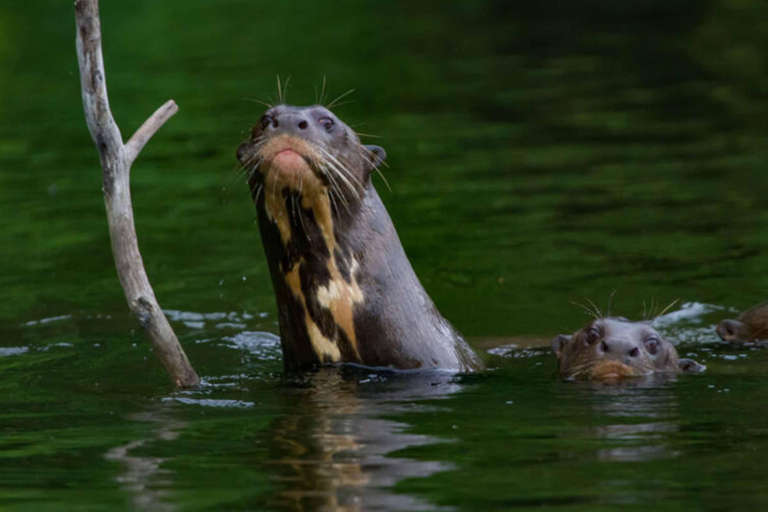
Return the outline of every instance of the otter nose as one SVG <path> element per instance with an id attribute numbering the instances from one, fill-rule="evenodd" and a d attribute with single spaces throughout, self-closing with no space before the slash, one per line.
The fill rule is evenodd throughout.
<path id="1" fill-rule="evenodd" d="M 640 355 L 640 349 L 629 339 L 620 338 L 618 339 L 607 339 L 601 342 L 600 349 L 605 357 L 612 359 L 623 360 L 627 358 L 634 358 Z"/>
<path id="2" fill-rule="evenodd" d="M 309 120 L 302 115 L 298 114 L 283 114 L 275 118 L 272 124 L 267 128 L 275 134 L 303 135 L 309 130 L 310 126 Z"/>

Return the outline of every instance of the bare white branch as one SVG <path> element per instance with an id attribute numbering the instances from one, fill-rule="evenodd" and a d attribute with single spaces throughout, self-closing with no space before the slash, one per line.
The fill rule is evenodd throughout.
<path id="1" fill-rule="evenodd" d="M 165 104 L 160 107 L 147 119 L 126 144 L 126 158 L 132 163 L 148 141 L 160 128 L 168 119 L 178 112 L 178 105 L 172 100 L 168 100 Z"/>
<path id="2" fill-rule="evenodd" d="M 81 79 L 82 98 L 87 125 L 100 156 L 103 175 L 103 187 L 112 248 L 117 272 L 131 310 L 149 336 L 154 351 L 178 388 L 198 385 L 199 379 L 155 297 L 144 268 L 137 241 L 130 192 L 129 177 L 131 165 L 145 144 L 178 109 L 177 105 L 171 100 L 158 109 L 137 131 L 125 146 L 109 107 L 102 53 L 98 0 L 75 0 L 77 29 L 76 42 Z"/>

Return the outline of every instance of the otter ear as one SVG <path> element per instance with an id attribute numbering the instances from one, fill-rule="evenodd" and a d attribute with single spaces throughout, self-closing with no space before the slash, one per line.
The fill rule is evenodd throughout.
<path id="1" fill-rule="evenodd" d="M 551 346 L 557 358 L 560 359 L 563 351 L 566 346 L 572 341 L 572 336 L 568 335 L 557 335 L 551 342 Z"/>
<path id="2" fill-rule="evenodd" d="M 369 161 L 371 165 L 371 170 L 379 167 L 385 161 L 387 156 L 386 151 L 382 147 L 374 145 L 365 145 L 364 147 L 367 149 Z"/>
<path id="3" fill-rule="evenodd" d="M 680 370 L 687 373 L 699 373 L 703 372 L 707 367 L 691 359 L 686 358 L 682 358 L 678 360 L 678 365 Z"/>

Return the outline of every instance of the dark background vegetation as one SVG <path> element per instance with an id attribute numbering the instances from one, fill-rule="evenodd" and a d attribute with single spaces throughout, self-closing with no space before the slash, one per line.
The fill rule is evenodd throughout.
<path id="1" fill-rule="evenodd" d="M 375 178 L 410 259 L 439 308 L 468 338 L 546 337 L 582 326 L 587 316 L 570 302 L 590 298 L 604 307 L 614 289 L 614 312 L 639 319 L 645 303 L 691 302 L 741 310 L 768 296 L 768 4 L 757 0 L 469 2 L 449 1 L 112 1 L 101 5 L 106 69 L 112 109 L 126 138 L 162 102 L 173 97 L 181 110 L 150 142 L 133 168 L 132 187 L 139 239 L 148 271 L 163 308 L 191 313 L 198 325 L 173 320 L 196 368 L 211 381 L 237 382 L 232 399 L 254 402 L 258 412 L 174 410 L 173 420 L 188 422 L 180 441 L 144 450 L 155 457 L 167 457 L 179 484 L 158 482 L 186 508 L 245 507 L 276 499 L 263 463 L 284 448 L 273 440 L 294 431 L 299 443 L 319 437 L 314 414 L 340 404 L 293 395 L 279 384 L 280 363 L 275 347 L 254 354 L 230 340 L 242 330 L 276 333 L 274 301 L 250 201 L 233 153 L 264 109 L 257 101 L 277 97 L 276 76 L 291 77 L 287 100 L 297 104 L 313 103 L 325 77 L 331 98 L 356 88 L 337 114 L 388 152 L 390 192 Z M 0 504 L 54 506 L 80 488 L 81 504 L 126 506 L 128 498 L 115 491 L 118 465 L 102 458 L 106 449 L 151 433 L 157 423 L 125 419 L 155 403 L 166 384 L 124 302 L 111 260 L 97 157 L 82 116 L 71 0 L 4 1 L 0 6 L 0 357 L 0 452 Z M 603 463 L 629 442 L 586 427 L 611 424 L 611 400 L 561 389 L 551 379 L 553 358 L 537 351 L 531 360 L 501 363 L 502 371 L 475 382 L 441 414 L 412 414 L 403 418 L 419 432 L 461 440 L 410 454 L 459 469 L 404 485 L 405 491 L 465 509 L 520 506 L 622 506 L 661 496 L 685 507 L 726 505 L 737 495 L 746 508 L 759 509 L 766 496 L 746 474 L 765 457 L 765 423 L 750 405 L 767 399 L 759 356 L 749 368 L 711 361 L 708 378 L 627 398 L 645 405 L 630 422 L 658 426 L 639 436 L 658 450 L 635 469 Z M 668 463 L 692 443 L 711 451 L 678 471 Z M 521 407 L 481 426 L 472 421 L 500 407 L 511 395 Z M 742 463 L 734 468 L 714 446 L 724 431 Z M 672 341 L 714 343 L 712 329 L 694 329 Z M 707 395 L 709 384 L 743 392 L 733 404 Z M 733 470 L 727 491 L 717 490 L 718 463 Z M 655 491 L 643 486 L 650 474 L 664 482 Z M 732 313 L 721 311 L 704 318 L 704 326 Z M 605 484 L 613 478 L 627 482 L 624 490 Z M 576 473 L 586 477 L 553 492 Z M 575 401 L 564 413 L 557 410 L 565 398 Z M 746 423 L 728 422 L 740 410 Z M 230 395 L 214 387 L 213 399 Z"/>
<path id="2" fill-rule="evenodd" d="M 620 309 L 630 317 L 640 313 L 643 301 L 681 299 L 745 307 L 765 294 L 765 162 L 768 125 L 765 16 L 761 2 L 630 2 L 607 6 L 600 2 L 542 2 L 525 6 L 510 2 L 349 2 L 336 4 L 293 2 L 108 2 L 103 8 L 106 63 L 113 110 L 126 136 L 165 98 L 175 98 L 182 110 L 147 149 L 132 173 L 139 235 L 149 271 L 164 307 L 197 311 L 275 311 L 246 189 L 236 174 L 233 152 L 263 108 L 252 99 L 276 98 L 276 76 L 290 77 L 289 102 L 313 103 L 324 76 L 333 96 L 354 87 L 353 103 L 338 108 L 339 115 L 388 149 L 390 193 L 378 182 L 413 264 L 445 314 L 470 335 L 550 334 L 582 314 L 567 303 L 587 296 L 602 304 L 615 288 Z M 27 320 L 70 313 L 125 313 L 107 245 L 95 155 L 83 123 L 72 43 L 71 6 L 64 2 L 7 3 L 0 11 L 0 128 L 2 281 L 1 318 Z"/>

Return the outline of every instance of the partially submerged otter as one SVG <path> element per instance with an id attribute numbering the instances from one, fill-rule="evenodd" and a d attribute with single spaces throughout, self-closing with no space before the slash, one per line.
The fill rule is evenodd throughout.
<path id="1" fill-rule="evenodd" d="M 698 372 L 704 370 L 703 366 L 690 359 L 680 359 L 673 345 L 656 331 L 648 322 L 632 322 L 622 317 L 597 318 L 573 335 L 559 335 L 552 340 L 552 347 L 558 359 L 558 367 L 561 377 L 571 380 L 583 379 L 606 380 L 614 380 L 627 377 L 645 376 L 655 373 L 678 373 L 682 371 Z"/>
<path id="2" fill-rule="evenodd" d="M 742 342 L 763 341 L 768 340 L 768 303 L 761 303 L 743 312 L 734 319 L 725 319 L 720 322 L 716 328 L 718 335 L 725 341 L 738 341 Z"/>
<path id="3" fill-rule="evenodd" d="M 381 147 L 362 145 L 354 132 L 329 110 L 321 106 L 302 107 L 278 105 L 268 109 L 253 129 L 250 140 L 238 147 L 237 157 L 246 170 L 279 310 L 279 322 L 284 363 L 287 370 L 303 369 L 326 363 L 356 363 L 368 366 L 404 369 L 438 368 L 466 371 L 482 368 L 482 364 L 459 334 L 439 313 L 417 278 L 406 256 L 389 216 L 371 182 L 370 176 L 387 156 Z"/>

